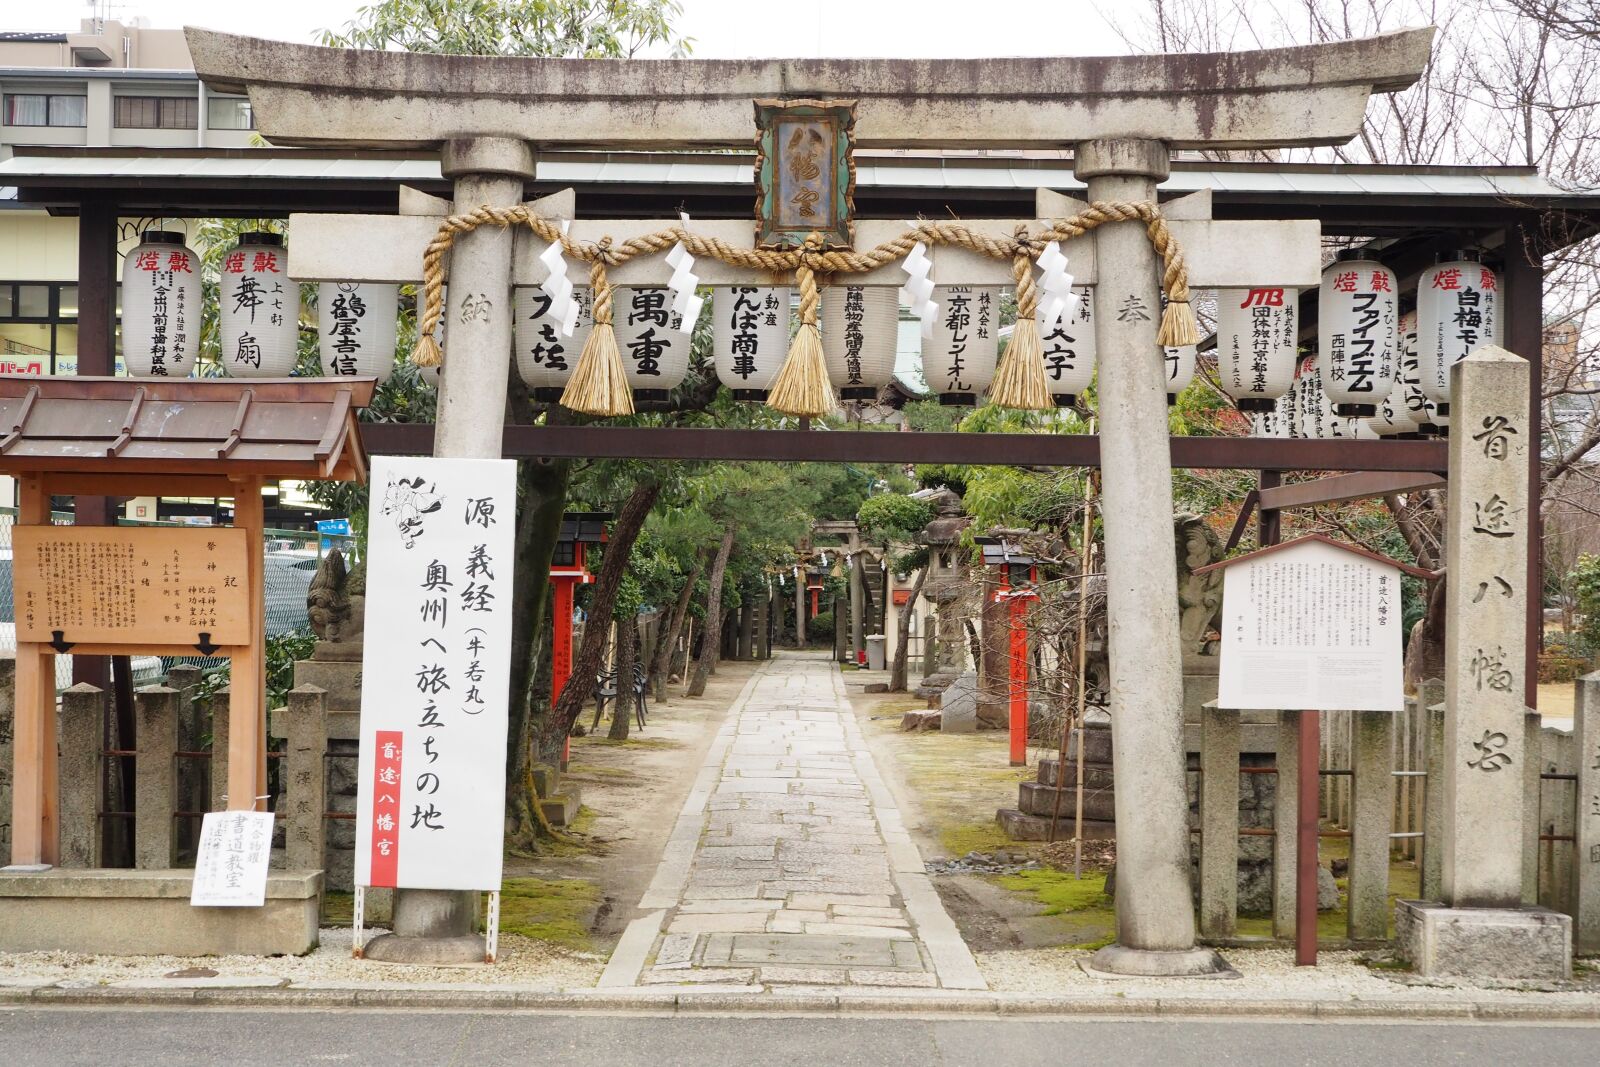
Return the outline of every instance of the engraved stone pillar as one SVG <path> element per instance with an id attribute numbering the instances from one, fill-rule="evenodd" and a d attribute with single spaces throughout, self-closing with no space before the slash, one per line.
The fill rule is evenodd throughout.
<path id="1" fill-rule="evenodd" d="M 1352 775 L 1351 834 L 1347 930 L 1351 940 L 1384 940 L 1388 935 L 1388 882 L 1394 784 L 1392 772 L 1394 714 L 1389 712 L 1352 711 Z"/>
<path id="2" fill-rule="evenodd" d="M 136 737 L 135 784 L 135 866 L 140 869 L 170 869 L 175 863 L 173 826 L 176 797 L 175 754 L 177 750 L 180 692 L 166 686 L 152 686 L 138 689 L 134 695 Z"/>
<path id="3" fill-rule="evenodd" d="M 1110 678 L 1110 709 L 1114 739 L 1118 860 L 1116 884 L 1117 943 L 1096 953 L 1093 966 L 1116 974 L 1209 974 L 1226 967 L 1215 951 L 1197 950 L 1189 874 L 1188 807 L 1182 722 L 1182 679 L 1165 372 L 1156 334 L 1161 314 L 1157 258 L 1142 223 L 1120 222 L 1100 227 L 1094 236 L 1100 272 L 1095 327 L 1100 355 L 1099 378 Z M 1095 140 L 1078 143 L 1074 170 L 1087 184 L 1090 201 L 1155 201 L 1157 183 L 1169 175 L 1169 151 L 1163 143 L 1144 140 Z"/>
<path id="4" fill-rule="evenodd" d="M 0 857 L 9 860 L 11 852 L 11 811 L 13 783 L 13 737 L 15 713 L 15 674 L 16 664 L 14 652 L 7 650 L 0 653 Z"/>
<path id="5" fill-rule="evenodd" d="M 1451 369 L 1452 415 L 1449 462 L 1447 629 L 1443 761 L 1442 901 L 1399 901 L 1396 917 L 1396 954 L 1423 975 L 1519 980 L 1565 979 L 1571 976 L 1572 924 L 1570 916 L 1523 903 L 1526 760 L 1540 757 L 1527 749 L 1524 691 L 1525 609 L 1529 595 L 1525 572 L 1531 516 L 1526 473 L 1530 450 L 1539 447 L 1529 428 L 1530 367 L 1524 360 L 1500 347 L 1480 348 Z"/>
<path id="6" fill-rule="evenodd" d="M 211 811 L 227 811 L 228 751 L 228 730 L 230 706 L 231 687 L 224 686 L 213 694 L 210 700 L 210 721 L 212 738 L 210 768 L 211 798 Z"/>
<path id="7" fill-rule="evenodd" d="M 1280 711 L 1278 723 L 1275 762 L 1277 770 L 1275 795 L 1273 876 L 1274 880 L 1273 935 L 1282 939 L 1293 939 L 1296 930 L 1298 782 L 1299 711 Z"/>
<path id="8" fill-rule="evenodd" d="M 851 544 L 852 554 L 850 562 L 849 586 L 850 628 L 849 630 L 851 662 L 862 663 L 865 647 L 865 577 L 864 573 L 865 555 L 852 537 Z"/>
<path id="9" fill-rule="evenodd" d="M 1526 460 L 1530 443 L 1527 421 L 1529 369 L 1524 359 L 1489 345 L 1451 368 L 1453 431 L 1450 437 L 1447 601 L 1451 615 L 1447 629 L 1444 789 L 1445 803 L 1442 884 L 1443 902 L 1456 907 L 1512 907 L 1521 904 L 1524 731 L 1523 673 L 1527 590 L 1525 581 L 1529 512 Z"/>
<path id="10" fill-rule="evenodd" d="M 68 868 L 90 868 L 100 866 L 100 829 L 98 816 L 102 794 L 102 755 L 108 694 L 93 685 L 81 682 L 62 693 L 60 712 L 60 733 L 59 788 L 60 866 Z"/>
<path id="11" fill-rule="evenodd" d="M 285 778 L 285 796 L 286 867 L 292 871 L 324 869 L 326 790 L 325 751 L 327 747 L 326 691 L 316 686 L 302 684 L 289 692 L 286 713 L 287 739 Z"/>
<path id="12" fill-rule="evenodd" d="M 1232 937 L 1236 930 L 1239 842 L 1240 712 L 1208 706 L 1202 709 L 1200 727 L 1200 901 L 1199 918 L 1201 935 L 1211 938 Z"/>
<path id="13" fill-rule="evenodd" d="M 1578 679 L 1574 719 L 1573 739 L 1577 752 L 1577 809 L 1573 897 L 1575 904 L 1575 950 L 1583 955 L 1600 953 L 1600 671 Z"/>

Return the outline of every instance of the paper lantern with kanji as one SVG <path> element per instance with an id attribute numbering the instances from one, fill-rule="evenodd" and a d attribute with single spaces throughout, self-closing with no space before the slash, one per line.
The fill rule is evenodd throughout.
<path id="1" fill-rule="evenodd" d="M 1367 417 L 1376 413 L 1378 403 L 1387 395 L 1394 382 L 1398 360 L 1398 288 L 1393 271 L 1359 250 L 1345 250 L 1323 273 L 1319 292 L 1318 359 L 1322 385 L 1338 415 Z"/>
<path id="2" fill-rule="evenodd" d="M 281 234 L 257 232 L 242 234 L 235 248 L 224 255 L 220 277 L 219 298 L 220 360 L 227 374 L 234 377 L 278 378 L 291 376 L 297 361 L 299 301 L 298 285 L 288 278 L 286 254 Z"/>
<path id="3" fill-rule="evenodd" d="M 186 377 L 193 371 L 201 326 L 201 286 L 199 257 L 184 245 L 183 234 L 171 231 L 145 231 L 139 244 L 125 256 L 122 273 L 122 351 L 129 375 L 136 377 Z"/>
<path id="4" fill-rule="evenodd" d="M 330 376 L 377 377 L 381 383 L 394 372 L 397 329 L 398 286 L 393 284 L 360 282 L 323 282 L 318 285 L 318 336 L 320 357 L 324 373 Z"/>
<path id="5" fill-rule="evenodd" d="M 713 330 L 713 361 L 719 382 L 730 389 L 735 400 L 764 402 L 787 357 L 789 342 L 790 290 L 786 287 L 733 286 L 714 288 L 712 302 Z"/>
<path id="6" fill-rule="evenodd" d="M 1197 347 L 1193 345 L 1184 346 L 1166 346 L 1162 348 L 1168 405 L 1175 405 L 1179 394 L 1191 384 L 1195 375 L 1197 358 Z"/>
<path id="7" fill-rule="evenodd" d="M 535 401 L 550 403 L 559 401 L 593 326 L 592 289 L 588 286 L 574 287 L 571 298 L 579 310 L 571 337 L 562 335 L 560 322 L 550 314 L 551 300 L 541 286 L 516 287 L 513 294 L 513 348 L 519 373 Z"/>
<path id="8" fill-rule="evenodd" d="M 1092 382 L 1095 370 L 1097 348 L 1093 317 L 1092 288 L 1079 285 L 1072 290 L 1079 300 L 1054 328 L 1040 327 L 1046 385 L 1057 407 L 1071 407 Z"/>
<path id="9" fill-rule="evenodd" d="M 936 307 L 931 336 L 922 338 L 922 364 L 925 382 L 939 397 L 940 403 L 949 406 L 974 406 L 991 383 L 997 364 L 1000 293 L 999 287 L 959 286 L 936 286 L 932 298 Z"/>
<path id="10" fill-rule="evenodd" d="M 1390 438 L 1411 438 L 1417 436 L 1420 423 L 1418 417 L 1426 405 L 1426 399 L 1420 392 L 1414 311 L 1401 316 L 1398 329 L 1400 354 L 1395 383 L 1389 393 L 1379 405 L 1377 413 L 1368 419 L 1369 425 L 1378 436 Z"/>
<path id="11" fill-rule="evenodd" d="M 1280 288 L 1219 289 L 1216 340 L 1219 382 L 1224 392 L 1233 399 L 1240 411 L 1273 411 L 1277 397 L 1283 396 L 1292 385 L 1298 346 L 1298 290 Z"/>
<path id="12" fill-rule="evenodd" d="M 838 388 L 841 400 L 874 400 L 879 389 L 893 381 L 898 339 L 899 304 L 896 289 L 888 286 L 835 285 L 823 289 L 821 295 L 821 329 L 824 353 L 829 379 Z"/>
<path id="13" fill-rule="evenodd" d="M 1277 403 L 1276 413 L 1278 417 L 1279 436 L 1287 438 L 1300 438 L 1299 409 L 1299 380 L 1297 376 Z"/>
<path id="14" fill-rule="evenodd" d="M 682 382 L 688 371 L 692 323 L 686 326 L 681 315 L 672 310 L 673 290 L 666 288 L 636 288 L 622 287 L 614 293 L 613 319 L 618 347 L 635 402 L 641 404 L 658 404 L 667 401 L 671 390 Z"/>
<path id="15" fill-rule="evenodd" d="M 1496 273 L 1482 264 L 1476 252 L 1466 250 L 1441 254 L 1438 262 L 1419 277 L 1417 295 L 1417 328 L 1421 389 L 1441 415 L 1449 416 L 1449 368 L 1480 346 L 1502 343 L 1502 323 L 1499 306 L 1500 288 Z"/>

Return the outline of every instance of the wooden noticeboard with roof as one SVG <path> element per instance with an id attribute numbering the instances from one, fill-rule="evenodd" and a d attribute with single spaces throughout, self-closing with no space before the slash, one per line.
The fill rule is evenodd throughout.
<path id="1" fill-rule="evenodd" d="M 12 865 L 54 865 L 58 860 L 54 655 L 224 655 L 232 660 L 232 696 L 229 706 L 227 797 L 230 810 L 264 810 L 266 777 L 265 638 L 262 486 L 269 479 L 364 481 L 367 467 L 357 428 L 357 411 L 371 401 L 375 379 L 207 379 L 51 378 L 0 376 L 0 472 L 19 479 L 20 505 L 13 543 L 17 639 Z M 181 528 L 57 527 L 50 524 L 51 496 L 231 496 L 235 503 L 232 527 Z"/>

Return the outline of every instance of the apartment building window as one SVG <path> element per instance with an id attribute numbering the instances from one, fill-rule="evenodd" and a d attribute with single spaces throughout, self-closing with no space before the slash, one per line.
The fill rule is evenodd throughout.
<path id="1" fill-rule="evenodd" d="M 189 97 L 120 96 L 115 97 L 114 126 L 125 129 L 195 129 L 197 125 L 197 99 Z"/>
<path id="2" fill-rule="evenodd" d="M 211 97 L 208 102 L 208 113 L 207 120 L 208 128 L 216 130 L 254 130 L 255 126 L 250 101 L 242 97 Z"/>
<path id="3" fill-rule="evenodd" d="M 40 127 L 84 127 L 86 123 L 86 95 L 42 94 L 6 94 L 4 98 L 4 119 L 6 125 Z"/>

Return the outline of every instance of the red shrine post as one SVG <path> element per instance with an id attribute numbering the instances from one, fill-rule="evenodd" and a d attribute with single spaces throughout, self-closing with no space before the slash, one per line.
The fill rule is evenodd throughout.
<path id="1" fill-rule="evenodd" d="M 563 516 L 561 531 L 553 554 L 549 576 L 552 592 L 552 705 L 558 699 L 572 672 L 573 656 L 573 621 L 576 586 L 590 584 L 595 580 L 586 563 L 586 545 L 604 543 L 606 539 L 605 522 L 612 517 L 609 513 L 568 513 Z M 570 737 L 565 743 L 562 762 L 564 768 L 570 757 Z"/>
<path id="2" fill-rule="evenodd" d="M 1004 540 L 997 538 L 976 538 L 983 551 L 985 565 L 998 567 L 1001 582 L 994 599 L 1008 603 L 1009 679 L 1009 759 L 1011 766 L 1026 766 L 1029 717 L 1028 703 L 1028 614 L 1030 602 L 1038 599 L 1035 562 L 1032 557 L 1018 552 Z"/>

